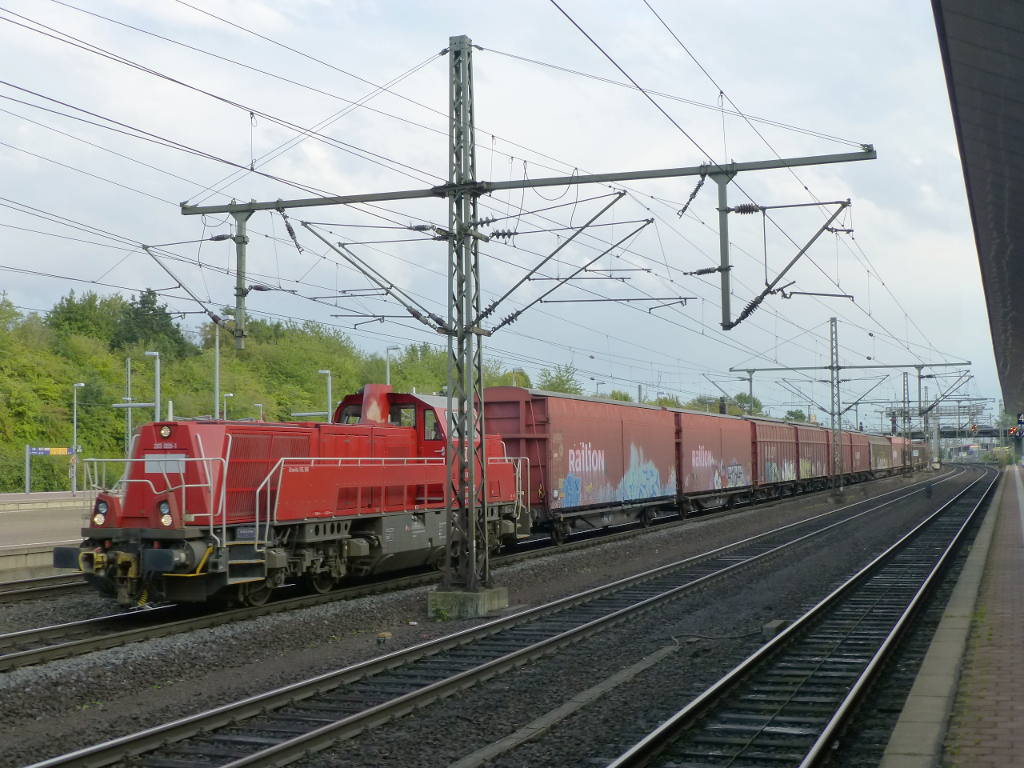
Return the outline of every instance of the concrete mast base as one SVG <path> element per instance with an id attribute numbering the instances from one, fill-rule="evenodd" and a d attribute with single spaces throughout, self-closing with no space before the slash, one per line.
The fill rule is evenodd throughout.
<path id="1" fill-rule="evenodd" d="M 508 587 L 493 587 L 476 591 L 448 591 L 436 590 L 428 593 L 428 616 L 442 620 L 453 619 L 480 618 L 509 607 Z"/>

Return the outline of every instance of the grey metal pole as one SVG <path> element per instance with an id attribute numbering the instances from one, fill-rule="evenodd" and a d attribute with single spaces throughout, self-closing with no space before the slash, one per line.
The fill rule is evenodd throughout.
<path id="1" fill-rule="evenodd" d="M 84 387 L 84 383 L 80 382 L 73 384 L 73 432 L 72 449 L 73 453 L 71 461 L 71 471 L 72 495 L 76 495 L 77 491 L 77 475 L 78 453 L 78 421 L 77 412 L 78 408 L 77 399 L 77 395 L 78 389 Z"/>
<path id="2" fill-rule="evenodd" d="M 729 251 L 727 187 L 735 174 L 711 174 L 712 179 L 718 187 L 718 198 L 721 282 L 722 328 L 729 328 L 731 324 L 731 314 L 730 297 L 731 293 L 730 278 Z"/>
<path id="3" fill-rule="evenodd" d="M 754 370 L 748 370 L 748 398 L 749 410 L 752 415 L 754 412 L 753 387 L 753 380 Z"/>
<path id="4" fill-rule="evenodd" d="M 220 413 L 220 325 L 215 323 L 214 366 L 214 419 L 219 419 Z"/>
<path id="5" fill-rule="evenodd" d="M 131 378 L 132 373 L 131 362 L 131 358 L 126 358 L 125 375 L 125 391 L 124 402 L 128 403 L 132 403 Z M 126 408 L 125 443 L 126 456 L 130 446 L 133 428 L 132 408 Z"/>
<path id="6" fill-rule="evenodd" d="M 24 460 L 25 470 L 25 493 L 27 494 L 31 493 L 31 453 L 30 444 L 25 444 L 25 456 Z"/>
<path id="7" fill-rule="evenodd" d="M 245 348 L 244 341 L 245 337 L 246 315 L 245 299 L 248 293 L 248 288 L 246 284 L 246 247 L 248 243 L 247 230 L 247 221 L 252 216 L 252 211 L 232 213 L 236 226 L 236 233 L 233 239 L 236 245 L 236 281 L 235 296 L 236 300 L 235 313 L 235 327 L 234 331 L 235 343 L 235 348 L 240 350 Z"/>
<path id="8" fill-rule="evenodd" d="M 155 359 L 154 382 L 154 421 L 158 423 L 161 419 L 161 378 L 160 355 L 159 351 L 145 351 L 144 355 Z"/>
<path id="9" fill-rule="evenodd" d="M 235 395 L 232 393 L 223 393 L 223 408 L 222 415 L 224 420 L 228 419 L 227 399 Z"/>
<path id="10" fill-rule="evenodd" d="M 326 390 L 327 400 L 326 417 L 325 421 L 331 424 L 333 413 L 332 377 L 332 372 L 327 369 L 321 369 L 317 372 L 326 376 Z"/>
<path id="11" fill-rule="evenodd" d="M 386 348 L 386 379 L 385 383 L 390 386 L 391 382 L 391 362 L 390 353 L 393 351 L 401 351 L 401 347 L 397 346 L 390 346 Z"/>

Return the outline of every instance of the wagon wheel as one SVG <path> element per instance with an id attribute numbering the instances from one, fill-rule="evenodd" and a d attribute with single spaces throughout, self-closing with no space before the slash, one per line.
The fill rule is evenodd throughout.
<path id="1" fill-rule="evenodd" d="M 330 591 L 336 585 L 336 578 L 328 571 L 322 571 L 315 573 L 304 573 L 301 580 L 304 588 L 311 593 L 320 594 L 324 594 Z"/>
<path id="2" fill-rule="evenodd" d="M 249 606 L 256 607 L 264 605 L 269 599 L 272 589 L 266 579 L 243 583 L 238 585 L 238 601 L 243 606 Z"/>
<path id="3" fill-rule="evenodd" d="M 654 515 L 652 511 L 648 508 L 644 508 L 640 514 L 640 520 L 641 526 L 645 528 L 650 527 L 654 519 Z"/>
<path id="4" fill-rule="evenodd" d="M 550 533 L 550 537 L 555 545 L 560 545 L 564 544 L 569 534 L 568 526 L 563 522 L 559 521 L 554 523 L 553 524 Z"/>

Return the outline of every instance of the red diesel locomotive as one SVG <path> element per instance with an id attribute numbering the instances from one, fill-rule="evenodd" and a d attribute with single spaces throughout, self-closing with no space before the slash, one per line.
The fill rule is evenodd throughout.
<path id="1" fill-rule="evenodd" d="M 395 393 L 383 385 L 367 385 L 359 394 L 347 396 L 337 407 L 331 423 L 279 423 L 212 421 L 150 422 L 139 429 L 123 477 L 110 489 L 103 480 L 103 469 L 116 460 L 91 460 L 86 464 L 100 489 L 81 546 L 54 549 L 54 567 L 81 569 L 98 588 L 115 594 L 122 606 L 157 600 L 259 604 L 287 580 L 301 579 L 313 591 L 324 592 L 347 575 L 364 575 L 437 563 L 446 550 L 445 489 L 446 400 L 439 397 Z M 520 518 L 528 533 L 529 517 L 521 507 L 521 465 L 508 457 L 498 436 L 487 436 L 488 537 L 493 542 L 516 540 Z"/>
<path id="2" fill-rule="evenodd" d="M 369 385 L 340 402 L 330 423 L 283 423 L 202 421 L 149 423 L 138 431 L 124 475 L 109 488 L 102 471 L 113 459 L 86 462 L 99 492 L 81 546 L 55 548 L 54 566 L 79 570 L 126 606 L 152 600 L 259 604 L 287 580 L 302 580 L 312 591 L 326 591 L 343 578 L 437 563 L 445 555 L 446 401 L 442 397 L 397 393 L 382 385 Z M 496 548 L 542 530 L 559 542 L 572 532 L 651 518 L 662 512 L 679 513 L 750 502 L 827 487 L 832 473 L 832 432 L 815 425 L 698 412 L 509 387 L 488 388 L 484 404 L 487 464 L 488 538 Z M 924 446 L 897 438 L 846 432 L 842 433 L 843 477 L 849 483 L 927 465 Z"/>

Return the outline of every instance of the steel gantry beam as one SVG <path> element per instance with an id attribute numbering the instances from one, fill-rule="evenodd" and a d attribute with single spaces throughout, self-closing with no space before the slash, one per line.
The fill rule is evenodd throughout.
<path id="1" fill-rule="evenodd" d="M 487 542 L 486 463 L 482 403 L 482 338 L 492 333 L 480 325 L 493 309 L 493 304 L 482 312 L 478 243 L 487 236 L 477 231 L 479 196 L 507 190 L 699 176 L 715 178 L 720 188 L 720 207 L 726 207 L 725 185 L 739 173 L 875 159 L 877 155 L 870 144 L 856 152 L 754 161 L 550 177 L 493 182 L 476 180 L 473 94 L 472 43 L 466 35 L 449 39 L 449 178 L 446 184 L 426 188 L 332 196 L 198 206 L 181 203 L 182 215 L 228 213 L 236 221 L 236 322 L 233 331 L 237 348 L 244 348 L 246 306 L 246 221 L 253 212 L 302 208 L 417 199 L 446 199 L 449 209 L 447 322 L 403 301 L 410 315 L 449 337 L 447 465 L 453 479 L 445 494 L 449 526 L 444 580 L 447 587 L 471 591 L 490 585 L 489 548 Z M 722 264 L 723 296 L 729 294 L 728 230 L 724 230 Z M 367 276 L 388 294 L 401 299 L 399 288 L 378 274 Z M 349 247 L 327 243 L 350 261 L 359 263 Z M 306 221 L 302 225 L 324 240 Z"/>

